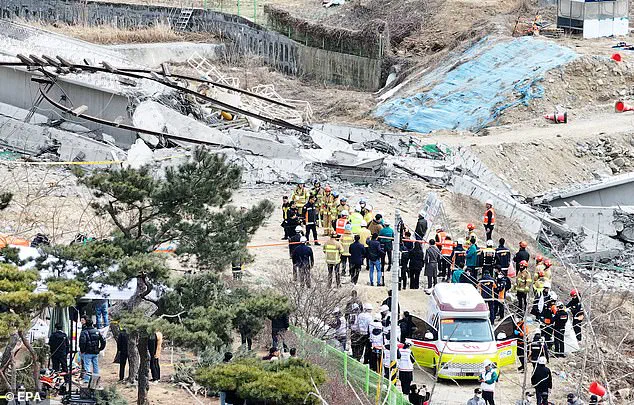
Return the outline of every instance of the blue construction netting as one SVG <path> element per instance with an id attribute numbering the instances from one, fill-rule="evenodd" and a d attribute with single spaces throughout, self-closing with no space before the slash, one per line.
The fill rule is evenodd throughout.
<path id="1" fill-rule="evenodd" d="M 436 130 L 449 129 L 478 131 L 495 120 L 505 110 L 519 104 L 527 104 L 530 100 L 543 97 L 544 91 L 539 83 L 547 71 L 572 61 L 578 55 L 572 50 L 549 41 L 527 37 L 523 37 L 506 41 L 496 41 L 486 38 L 478 42 L 462 54 L 457 62 L 442 66 L 425 75 L 418 88 L 427 90 L 406 98 L 393 98 L 378 107 L 376 114 L 384 119 L 387 124 L 400 129 L 426 133 Z"/>

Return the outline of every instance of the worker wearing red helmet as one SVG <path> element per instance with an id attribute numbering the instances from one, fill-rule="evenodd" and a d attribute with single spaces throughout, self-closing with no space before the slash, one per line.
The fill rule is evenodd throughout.
<path id="1" fill-rule="evenodd" d="M 543 256 L 539 255 L 538 254 L 535 258 L 534 282 L 537 282 L 540 278 L 544 278 L 544 273 L 545 267 L 544 260 Z"/>
<path id="2" fill-rule="evenodd" d="M 477 244 L 477 236 L 475 232 L 475 225 L 471 223 L 470 223 L 468 224 L 467 225 L 467 231 L 465 239 L 468 243 L 472 238 L 475 238 Z"/>
<path id="3" fill-rule="evenodd" d="M 527 266 L 528 268 L 528 263 L 530 259 L 530 255 L 526 249 L 528 245 L 526 241 L 520 241 L 519 244 L 519 248 L 518 252 L 514 255 L 513 260 L 516 266 L 516 272 L 519 273 L 520 269 L 520 263 L 521 261 L 525 261 L 527 262 Z"/>
<path id="4" fill-rule="evenodd" d="M 581 324 L 584 319 L 584 310 L 578 293 L 576 289 L 573 289 L 570 293 L 571 299 L 566 305 L 570 311 L 572 316 L 572 323 L 575 334 L 578 342 L 581 342 L 582 337 L 581 330 Z"/>
<path id="5" fill-rule="evenodd" d="M 530 272 L 528 270 L 528 261 L 523 260 L 518 263 L 519 269 L 517 273 L 516 279 L 515 290 L 517 295 L 519 308 L 524 312 L 526 308 L 527 304 L 527 297 L 531 287 L 532 279 Z"/>
<path id="6" fill-rule="evenodd" d="M 551 266 L 552 268 L 552 263 L 550 259 L 546 259 L 543 263 L 545 268 L 544 267 L 545 278 L 548 280 L 552 280 L 552 271 Z"/>

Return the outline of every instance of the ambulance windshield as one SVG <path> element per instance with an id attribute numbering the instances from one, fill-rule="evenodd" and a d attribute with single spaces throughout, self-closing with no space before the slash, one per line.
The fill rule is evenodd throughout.
<path id="1" fill-rule="evenodd" d="M 493 337 L 491 327 L 489 321 L 485 319 L 466 319 L 442 319 L 440 325 L 440 336 L 443 341 L 458 342 L 488 342 L 493 341 Z"/>

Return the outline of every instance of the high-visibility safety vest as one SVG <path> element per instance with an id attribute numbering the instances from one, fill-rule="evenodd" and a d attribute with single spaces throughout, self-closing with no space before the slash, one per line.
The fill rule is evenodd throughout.
<path id="1" fill-rule="evenodd" d="M 438 242 L 442 243 L 445 239 L 447 235 L 446 232 L 442 231 L 440 232 L 438 232 L 436 236 L 437 236 Z"/>
<path id="2" fill-rule="evenodd" d="M 441 254 L 444 256 L 451 256 L 452 252 L 453 252 L 454 244 L 452 240 L 446 240 L 446 239 L 441 242 Z"/>
<path id="3" fill-rule="evenodd" d="M 336 209 L 337 216 L 341 214 L 341 212 L 345 210 L 346 211 L 350 212 L 350 209 L 348 205 L 347 204 L 341 205 L 341 203 L 340 203 L 335 207 Z"/>
<path id="4" fill-rule="evenodd" d="M 336 200 L 334 196 L 330 193 L 324 193 L 321 203 L 320 212 L 323 214 L 331 214 L 332 210 L 333 207 Z"/>
<path id="5" fill-rule="evenodd" d="M 342 245 L 337 242 L 327 242 L 324 246 L 323 250 L 324 250 L 326 262 L 328 264 L 335 265 L 340 263 L 341 261 Z"/>
<path id="6" fill-rule="evenodd" d="M 347 218 L 339 218 L 338 220 L 337 218 L 335 230 L 337 235 L 343 235 L 345 232 L 345 225 L 346 225 L 348 221 Z"/>
<path id="7" fill-rule="evenodd" d="M 400 355 L 400 359 L 398 359 L 398 369 L 401 371 L 413 371 L 414 368 L 411 359 L 411 353 L 412 353 L 410 349 L 401 348 L 400 350 L 399 348 Z"/>
<path id="8" fill-rule="evenodd" d="M 483 219 L 483 224 L 487 225 L 488 220 L 488 216 L 489 210 L 491 213 L 491 220 L 490 225 L 494 225 L 495 223 L 495 210 L 494 212 L 493 208 L 490 208 L 485 211 Z"/>
<path id="9" fill-rule="evenodd" d="M 362 215 L 357 212 L 355 212 L 350 215 L 349 220 L 350 225 L 351 223 L 352 229 L 352 233 L 356 235 L 360 233 L 361 227 L 361 223 L 364 219 Z"/>
<path id="10" fill-rule="evenodd" d="M 349 248 L 352 243 L 354 243 L 354 235 L 346 232 L 341 237 L 340 241 L 343 247 L 343 251 L 342 256 L 350 256 Z"/>
<path id="11" fill-rule="evenodd" d="M 527 293 L 529 291 L 532 280 L 530 273 L 526 270 L 521 272 L 517 275 L 516 286 L 516 291 L 521 292 Z"/>
<path id="12" fill-rule="evenodd" d="M 477 244 L 477 233 L 476 235 L 475 231 L 468 231 L 466 235 L 466 241 L 469 242 L 470 242 L 471 238 L 474 237 Z"/>
<path id="13" fill-rule="evenodd" d="M 304 187 L 301 188 L 297 187 L 294 192 L 292 196 L 292 200 L 296 202 L 297 205 L 300 209 L 307 203 L 309 195 L 308 190 Z"/>

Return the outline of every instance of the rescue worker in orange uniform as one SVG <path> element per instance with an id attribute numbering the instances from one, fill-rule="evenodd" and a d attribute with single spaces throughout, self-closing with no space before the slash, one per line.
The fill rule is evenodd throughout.
<path id="1" fill-rule="evenodd" d="M 348 224 L 348 211 L 344 210 L 340 212 L 340 217 L 336 220 L 335 227 L 335 234 L 340 236 L 344 234 L 345 232 L 345 225 Z"/>
<path id="2" fill-rule="evenodd" d="M 496 219 L 495 216 L 495 212 L 493 208 L 493 204 L 492 200 L 487 200 L 485 205 L 486 209 L 483 218 L 483 223 L 486 234 L 486 240 L 492 240 L 492 233 L 494 229 Z"/>
<path id="3" fill-rule="evenodd" d="M 446 235 L 440 243 L 436 243 L 438 244 L 441 250 L 441 258 L 439 262 L 439 277 L 448 282 L 451 278 L 453 259 L 454 243 L 452 239 L 449 235 Z"/>

